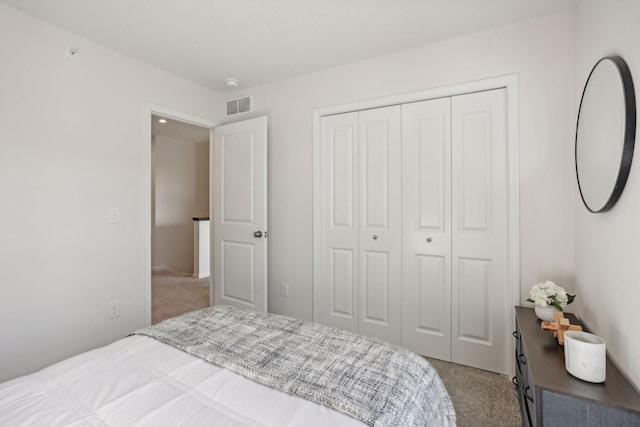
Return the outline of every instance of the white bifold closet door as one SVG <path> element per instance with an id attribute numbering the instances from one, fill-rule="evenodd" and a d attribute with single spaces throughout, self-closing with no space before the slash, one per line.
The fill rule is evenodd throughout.
<path id="1" fill-rule="evenodd" d="M 324 117 L 322 119 L 322 146 L 321 157 L 322 167 L 321 216 L 320 220 L 321 234 L 321 299 L 320 322 L 338 328 L 354 332 L 358 332 L 358 246 L 359 232 L 358 209 L 358 113 L 354 112 Z"/>
<path id="2" fill-rule="evenodd" d="M 507 168 L 505 90 L 501 89 L 403 105 L 403 341 L 404 346 L 420 354 L 506 374 L 508 370 L 507 267 Z"/>
<path id="3" fill-rule="evenodd" d="M 362 111 L 358 112 L 359 128 L 359 285 L 359 332 L 397 345 L 401 345 L 401 294 L 402 290 L 401 261 L 401 212 L 399 208 L 402 198 L 401 173 L 401 120 L 400 105 Z"/>
<path id="4" fill-rule="evenodd" d="M 452 283 L 451 260 L 451 99 L 445 98 L 402 105 L 402 119 L 403 139 L 402 150 L 403 204 L 403 328 L 402 341 L 404 346 L 419 354 L 451 361 L 451 287 Z"/>
<path id="5" fill-rule="evenodd" d="M 488 91 L 322 117 L 320 242 L 321 248 L 321 288 L 320 321 L 325 324 L 375 337 L 403 346 L 420 354 L 506 374 L 509 370 L 507 289 L 507 201 L 506 90 L 498 89 Z"/>
<path id="6" fill-rule="evenodd" d="M 321 225 L 322 229 L 322 298 L 321 323 L 379 338 L 392 343 L 401 344 L 401 213 L 399 209 L 401 202 L 401 118 L 399 105 L 325 117 L 322 120 L 322 148 L 323 180 Z"/>
<path id="7" fill-rule="evenodd" d="M 510 332 L 507 306 L 508 280 L 507 162 L 506 111 L 506 89 L 488 91 L 453 97 L 452 102 L 452 305 L 452 361 L 458 363 L 508 375 Z"/>

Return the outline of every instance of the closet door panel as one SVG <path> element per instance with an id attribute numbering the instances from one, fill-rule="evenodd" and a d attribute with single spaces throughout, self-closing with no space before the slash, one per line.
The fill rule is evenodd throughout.
<path id="1" fill-rule="evenodd" d="M 448 273 L 447 258 L 443 256 L 423 255 L 417 255 L 415 261 L 416 273 L 415 271 L 416 286 L 418 298 L 411 303 L 417 304 L 417 318 L 414 327 L 423 333 L 432 334 L 439 336 L 444 336 L 443 331 L 447 322 L 443 315 L 445 311 L 442 301 L 445 299 L 443 293 L 448 290 L 442 286 Z"/>
<path id="2" fill-rule="evenodd" d="M 403 320 L 403 346 L 419 354 L 450 361 L 451 323 L 451 227 L 450 221 L 451 186 L 451 139 L 450 98 L 444 98 L 402 105 L 402 169 L 403 191 L 402 203 L 403 221 Z"/>
<path id="3" fill-rule="evenodd" d="M 492 176 L 491 172 L 492 158 L 491 108 L 487 107 L 462 113 L 458 116 L 461 127 L 456 134 L 457 140 L 461 145 L 456 152 L 458 156 L 456 160 L 460 162 L 457 170 L 460 174 L 457 188 L 460 192 L 458 196 L 458 215 L 457 231 L 476 235 L 480 239 L 483 233 L 490 232 L 491 218 L 491 204 Z"/>
<path id="4" fill-rule="evenodd" d="M 401 344 L 401 214 L 398 208 L 401 204 L 401 143 L 400 106 L 394 106 L 362 111 L 358 113 L 359 127 L 359 228 L 359 333 L 371 336 L 396 344 Z"/>
<path id="5" fill-rule="evenodd" d="M 457 259 L 458 267 L 457 275 L 458 279 L 457 287 L 460 301 L 460 307 L 465 307 L 466 311 L 459 313 L 458 339 L 487 345 L 491 345 L 490 302 L 491 281 L 492 277 L 491 270 L 492 264 L 490 259 L 466 258 L 461 257 Z"/>
<path id="6" fill-rule="evenodd" d="M 452 324 L 453 333 L 451 361 L 505 374 L 509 372 L 509 362 L 507 356 L 509 318 L 507 313 L 507 199 L 506 103 L 504 89 L 452 97 L 452 104 L 452 256 L 452 305 L 453 309 Z"/>
<path id="7" fill-rule="evenodd" d="M 322 253 L 320 269 L 323 283 L 321 295 L 322 300 L 320 318 L 322 323 L 346 330 L 358 332 L 358 264 L 359 260 L 358 247 L 359 230 L 358 217 L 358 114 L 354 112 L 326 117 L 322 117 L 322 202 L 321 219 Z"/>
<path id="8" fill-rule="evenodd" d="M 355 302 L 354 304 L 355 286 L 354 280 L 355 274 L 354 263 L 356 256 L 353 249 L 330 248 L 331 255 L 330 262 L 329 301 L 329 313 L 334 316 L 339 316 L 350 319 L 355 319 Z"/>
<path id="9" fill-rule="evenodd" d="M 362 167 L 361 193 L 362 201 L 362 228 L 370 230 L 380 230 L 389 231 L 389 208 L 390 187 L 394 184 L 390 179 L 390 170 L 392 159 L 389 151 L 394 148 L 389 145 L 395 143 L 390 137 L 390 123 L 384 118 L 380 120 L 365 121 L 361 128 L 360 137 L 362 141 L 361 145 Z M 361 113 L 365 118 L 371 114 Z"/>
<path id="10" fill-rule="evenodd" d="M 341 228 L 353 230 L 356 223 L 355 210 L 356 206 L 353 200 L 356 190 L 354 180 L 354 153 L 356 149 L 355 144 L 358 142 L 353 140 L 353 129 L 345 128 L 337 129 L 330 147 L 331 163 L 331 172 L 330 176 L 331 186 L 331 196 L 329 200 L 330 206 L 330 224 L 333 229 L 341 229 Z"/>
<path id="11" fill-rule="evenodd" d="M 362 255 L 362 270 L 363 274 L 362 281 L 365 285 L 362 289 L 364 293 L 362 300 L 363 303 L 361 309 L 362 316 L 365 321 L 383 327 L 389 327 L 389 306 L 390 302 L 389 287 L 389 253 L 385 252 L 380 252 L 364 251 Z"/>

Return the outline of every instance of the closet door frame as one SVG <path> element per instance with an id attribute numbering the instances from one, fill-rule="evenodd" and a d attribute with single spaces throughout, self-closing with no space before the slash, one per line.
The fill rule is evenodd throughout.
<path id="1" fill-rule="evenodd" d="M 333 106 L 314 109 L 313 114 L 313 279 L 313 320 L 319 323 L 321 306 L 321 240 L 321 203 L 323 183 L 321 174 L 322 170 L 321 145 L 322 132 L 321 119 L 325 116 L 426 100 L 453 96 L 502 88 L 506 89 L 507 138 L 507 193 L 508 266 L 508 281 L 509 285 L 505 318 L 510 320 L 511 330 L 515 330 L 514 308 L 520 301 L 519 212 L 519 146 L 518 131 L 519 127 L 518 116 L 518 74 L 503 76 L 408 93 Z M 506 340 L 507 344 L 504 350 L 509 359 L 514 352 L 512 340 Z"/>

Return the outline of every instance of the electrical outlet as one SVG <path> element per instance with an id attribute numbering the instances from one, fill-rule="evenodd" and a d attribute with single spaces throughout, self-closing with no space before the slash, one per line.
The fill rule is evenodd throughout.
<path id="1" fill-rule="evenodd" d="M 112 319 L 118 317 L 119 317 L 120 313 L 119 306 L 119 300 L 115 300 L 117 301 L 112 301 L 108 303 L 108 313 L 107 317 L 108 319 Z"/>
<path id="2" fill-rule="evenodd" d="M 289 295 L 289 284 L 287 283 L 282 282 L 281 285 L 281 292 L 280 292 L 282 297 L 288 297 Z"/>

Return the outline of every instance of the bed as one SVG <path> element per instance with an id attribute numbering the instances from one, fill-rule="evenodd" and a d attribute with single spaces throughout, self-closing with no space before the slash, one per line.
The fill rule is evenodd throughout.
<path id="1" fill-rule="evenodd" d="M 5 426 L 257 426 L 424 426 L 455 426 L 455 413 L 450 399 L 435 370 L 425 359 L 400 348 L 369 338 L 312 323 L 275 315 L 218 306 L 192 312 L 137 331 L 132 335 L 106 346 L 63 361 L 35 373 L 0 384 L 0 425 Z"/>

